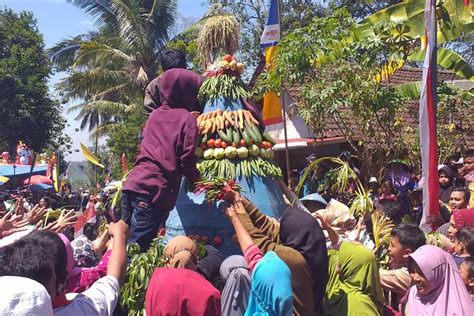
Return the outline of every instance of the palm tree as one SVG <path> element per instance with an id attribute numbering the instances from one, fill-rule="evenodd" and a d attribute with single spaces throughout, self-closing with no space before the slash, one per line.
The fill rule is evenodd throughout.
<path id="1" fill-rule="evenodd" d="M 160 52 L 168 41 L 175 20 L 177 0 L 67 0 L 73 4 L 85 10 L 95 21 L 99 31 L 81 35 L 61 41 L 49 51 L 54 65 L 59 70 L 68 72 L 68 76 L 59 83 L 57 88 L 65 100 L 79 99 L 84 101 L 70 110 L 80 110 L 78 117 L 81 121 L 81 130 L 87 127 L 95 133 L 95 137 L 103 135 L 109 125 L 121 120 L 126 113 L 140 107 L 144 89 L 158 74 Z"/>

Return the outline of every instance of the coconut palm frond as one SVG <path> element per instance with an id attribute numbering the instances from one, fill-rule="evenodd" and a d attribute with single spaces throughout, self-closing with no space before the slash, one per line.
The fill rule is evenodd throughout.
<path id="1" fill-rule="evenodd" d="M 73 72 L 67 77 L 63 79 L 56 85 L 56 89 L 61 92 L 64 97 L 74 99 L 88 99 L 90 100 L 103 99 L 112 92 L 122 92 L 127 95 L 136 95 L 137 93 L 133 88 L 133 83 L 130 79 L 127 73 L 122 70 L 114 70 L 97 68 L 88 71 L 78 72 Z"/>
<path id="2" fill-rule="evenodd" d="M 100 138 L 108 135 L 111 131 L 115 129 L 119 123 L 120 122 L 114 121 L 109 121 L 111 122 L 104 123 L 97 126 L 92 130 L 89 138 L 91 141 L 97 139 L 95 138 Z"/>
<path id="3" fill-rule="evenodd" d="M 371 213 L 374 205 L 372 200 L 368 192 L 364 190 L 356 190 L 355 195 L 351 201 L 350 210 L 351 215 L 358 215 L 362 216 L 366 214 L 367 213 Z"/>
<path id="4" fill-rule="evenodd" d="M 82 35 L 76 37 L 62 40 L 54 46 L 47 51 L 52 61 L 54 66 L 60 71 L 64 71 L 70 68 L 74 63 L 74 61 L 78 54 L 80 50 L 80 46 L 82 42 Z"/>
<path id="5" fill-rule="evenodd" d="M 115 19 L 115 26 L 120 35 L 120 37 L 124 42 L 128 48 L 141 48 L 146 47 L 145 34 L 140 19 L 141 9 L 138 1 L 123 0 L 119 1 L 111 1 L 111 8 L 114 13 Z"/>
<path id="6" fill-rule="evenodd" d="M 115 19 L 113 12 L 110 6 L 112 0 L 69 0 L 67 1 L 78 7 L 85 10 L 85 12 L 91 16 L 95 19 L 95 23 L 99 26 L 103 26 L 112 23 Z"/>
<path id="7" fill-rule="evenodd" d="M 371 218 L 372 216 L 373 230 L 374 240 L 376 248 L 385 243 L 388 243 L 391 235 L 391 232 L 395 225 L 393 223 L 391 219 L 384 214 L 380 212 L 373 212 Z"/>
<path id="8" fill-rule="evenodd" d="M 217 15 L 208 18 L 198 36 L 197 41 L 198 50 L 204 62 L 212 62 L 217 55 L 226 53 L 233 54 L 238 48 L 240 25 L 235 17 L 231 15 Z"/>
<path id="9" fill-rule="evenodd" d="M 128 111 L 129 105 L 123 104 L 124 103 L 114 102 L 105 100 L 101 100 L 99 101 L 93 101 L 88 103 L 84 105 L 84 110 L 90 112 L 94 112 L 94 111 L 100 114 L 104 114 L 113 113 L 115 117 L 122 116 Z"/>
<path id="10" fill-rule="evenodd" d="M 90 41 L 81 44 L 80 52 L 75 60 L 74 67 L 82 66 L 86 66 L 92 64 L 108 64 L 111 60 L 128 63 L 133 61 L 133 57 L 128 55 L 121 50 L 110 46 L 106 44 L 94 41 Z"/>

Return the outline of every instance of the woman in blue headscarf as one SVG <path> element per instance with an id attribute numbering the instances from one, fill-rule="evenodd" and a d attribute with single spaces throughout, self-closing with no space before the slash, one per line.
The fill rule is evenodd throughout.
<path id="1" fill-rule="evenodd" d="M 253 272 L 249 301 L 245 316 L 267 315 L 270 316 L 288 316 L 292 315 L 292 309 L 293 301 L 291 279 L 291 272 L 287 265 L 273 251 L 269 251 L 265 255 L 257 264 Z"/>

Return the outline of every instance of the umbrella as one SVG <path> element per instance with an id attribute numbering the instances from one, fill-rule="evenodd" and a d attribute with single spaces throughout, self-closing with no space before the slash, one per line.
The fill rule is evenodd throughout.
<path id="1" fill-rule="evenodd" d="M 49 190 L 50 190 L 54 187 L 52 185 L 40 183 L 36 183 L 30 186 L 29 185 L 29 189 L 33 192 L 43 192 Z"/>
<path id="2" fill-rule="evenodd" d="M 35 175 L 31 176 L 30 182 L 29 179 L 25 179 L 23 183 L 26 184 L 53 184 L 53 181 L 48 177 L 40 175 Z"/>

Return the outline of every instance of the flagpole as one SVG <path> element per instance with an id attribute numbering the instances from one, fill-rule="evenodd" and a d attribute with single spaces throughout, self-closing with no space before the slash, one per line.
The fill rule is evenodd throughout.
<path id="1" fill-rule="evenodd" d="M 282 91 L 282 94 L 280 99 L 281 101 L 282 109 L 283 127 L 284 131 L 285 149 L 286 168 L 287 172 L 287 183 L 289 186 L 290 180 L 290 171 L 289 154 L 288 143 L 287 128 L 286 117 L 287 119 L 286 110 L 286 104 L 284 95 L 284 91 Z"/>
<path id="2" fill-rule="evenodd" d="M 438 165 L 437 148 L 437 130 L 436 123 L 437 101 L 437 27 L 436 4 L 436 0 L 426 0 L 425 7 L 425 28 L 426 50 L 423 68 L 422 88 L 420 99 L 420 107 L 419 126 L 422 167 L 422 174 L 424 179 L 423 194 L 423 213 L 420 225 L 421 228 L 427 231 L 432 231 L 435 227 L 429 226 L 430 218 L 435 217 L 439 212 L 439 187 L 437 165 Z"/>

